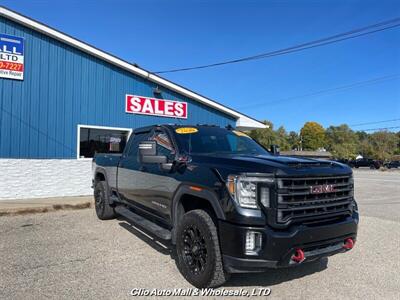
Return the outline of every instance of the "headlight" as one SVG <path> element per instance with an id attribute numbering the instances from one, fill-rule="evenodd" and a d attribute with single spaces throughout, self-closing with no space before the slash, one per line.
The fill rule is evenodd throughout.
<path id="1" fill-rule="evenodd" d="M 228 190 L 232 197 L 241 207 L 246 208 L 251 208 L 255 209 L 259 208 L 257 203 L 257 199 L 259 199 L 265 207 L 269 207 L 269 187 L 261 183 L 272 183 L 274 179 L 263 177 L 255 177 L 239 176 L 231 175 L 228 176 L 227 185 Z"/>

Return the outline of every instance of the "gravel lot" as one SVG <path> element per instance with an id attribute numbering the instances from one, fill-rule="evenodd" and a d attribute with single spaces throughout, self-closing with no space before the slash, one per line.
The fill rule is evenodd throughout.
<path id="1" fill-rule="evenodd" d="M 133 288 L 161 289 L 191 288 L 178 272 L 169 250 L 163 248 L 138 232 L 124 220 L 98 221 L 92 208 L 75 211 L 63 211 L 41 214 L 7 217 L 0 217 L 0 299 L 85 298 L 112 299 L 119 298 L 132 298 L 129 294 Z M 400 172 L 384 172 L 365 170 L 355 171 L 356 193 L 362 217 L 356 247 L 349 253 L 334 256 L 320 263 L 304 265 L 294 269 L 272 270 L 264 274 L 236 275 L 222 288 L 232 290 L 244 289 L 251 292 L 254 288 L 265 287 L 271 288 L 271 299 L 327 299 L 331 298 L 354 299 L 400 299 L 400 261 L 398 255 L 400 244 Z"/>

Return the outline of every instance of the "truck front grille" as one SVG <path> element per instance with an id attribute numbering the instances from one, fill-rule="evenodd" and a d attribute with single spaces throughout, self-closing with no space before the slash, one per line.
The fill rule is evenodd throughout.
<path id="1" fill-rule="evenodd" d="M 288 178 L 279 178 L 277 190 L 277 211 L 276 215 L 278 224 L 288 224 L 294 222 L 305 222 L 319 219 L 322 220 L 331 218 L 333 216 L 337 216 L 351 214 L 352 210 L 353 192 L 353 182 L 350 176 L 338 176 L 334 177 Z"/>

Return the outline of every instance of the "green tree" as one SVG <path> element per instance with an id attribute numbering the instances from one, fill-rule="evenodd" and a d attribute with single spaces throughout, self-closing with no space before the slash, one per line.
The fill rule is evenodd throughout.
<path id="1" fill-rule="evenodd" d="M 361 156 L 366 157 L 370 158 L 375 157 L 374 152 L 373 146 L 371 144 L 368 137 L 367 139 L 360 140 L 358 144 L 357 150 L 358 154 L 363 155 Z"/>
<path id="2" fill-rule="evenodd" d="M 394 133 L 393 132 L 381 131 L 370 134 L 363 131 L 353 132 L 348 125 L 344 124 L 337 126 L 329 126 L 326 130 L 319 124 L 315 122 L 306 122 L 301 130 L 300 135 L 293 131 L 287 133 L 283 125 L 275 131 L 272 123 L 269 121 L 262 122 L 270 127 L 269 128 L 253 130 L 249 132 L 250 136 L 255 139 L 266 148 L 270 148 L 272 144 L 278 145 L 282 151 L 296 149 L 301 147 L 305 150 L 317 150 L 318 148 L 325 147 L 337 158 L 351 159 L 360 154 L 365 157 L 383 160 L 388 159 L 392 159 L 393 155 L 400 154 L 400 132 Z"/>
<path id="3" fill-rule="evenodd" d="M 267 128 L 261 129 L 257 129 L 250 131 L 249 136 L 256 140 L 262 145 L 266 148 L 269 149 L 271 145 L 276 143 L 277 137 L 276 139 L 276 134 L 273 129 L 273 124 L 269 121 L 264 120 L 263 123 L 269 127 Z"/>
<path id="4" fill-rule="evenodd" d="M 398 141 L 397 146 L 394 152 L 395 155 L 400 155 L 400 131 L 396 133 L 397 139 Z"/>
<path id="5" fill-rule="evenodd" d="M 294 131 L 290 131 L 286 138 L 287 141 L 290 146 L 290 148 L 289 150 L 297 149 L 297 151 L 300 147 L 300 139 L 299 134 Z"/>
<path id="6" fill-rule="evenodd" d="M 363 156 L 364 157 L 373 157 L 373 148 L 371 144 L 370 145 L 369 135 L 367 132 L 363 131 L 357 131 L 356 134 L 358 141 L 357 150 L 357 154 L 359 154 Z"/>
<path id="7" fill-rule="evenodd" d="M 335 158 L 353 159 L 357 155 L 358 145 L 358 136 L 350 129 L 348 125 L 344 124 L 338 126 L 330 126 L 325 132 L 326 138 L 327 150 L 331 152 Z"/>
<path id="8" fill-rule="evenodd" d="M 386 131 L 380 131 L 370 134 L 370 144 L 372 148 L 372 156 L 377 159 L 384 160 L 390 160 L 395 153 L 398 147 L 399 141 L 398 136 L 394 133 Z"/>
<path id="9" fill-rule="evenodd" d="M 256 140 L 266 148 L 269 149 L 272 144 L 280 146 L 280 150 L 291 150 L 290 145 L 287 138 L 287 133 L 283 126 L 282 126 L 275 130 L 272 123 L 268 121 L 263 121 L 263 123 L 269 126 L 269 128 L 252 130 L 248 135 Z"/>
<path id="10" fill-rule="evenodd" d="M 281 151 L 284 151 L 291 150 L 291 147 L 289 143 L 287 138 L 288 136 L 286 131 L 283 126 L 281 126 L 276 130 L 275 135 L 275 144 L 279 145 Z"/>
<path id="11" fill-rule="evenodd" d="M 317 150 L 317 149 L 325 146 L 325 131 L 324 129 L 319 123 L 315 122 L 306 122 L 300 132 L 302 143 L 302 148 L 305 150 Z"/>

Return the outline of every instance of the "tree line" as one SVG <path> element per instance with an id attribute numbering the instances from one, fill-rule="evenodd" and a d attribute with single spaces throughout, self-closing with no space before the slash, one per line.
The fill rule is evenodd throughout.
<path id="1" fill-rule="evenodd" d="M 326 129 L 317 122 L 306 122 L 299 133 L 293 131 L 287 132 L 283 126 L 275 129 L 270 121 L 263 121 L 270 128 L 251 130 L 249 135 L 267 148 L 274 144 L 279 146 L 281 151 L 294 150 L 310 150 L 314 151 L 324 149 L 332 153 L 333 157 L 337 159 L 353 159 L 359 155 L 370 158 L 382 160 L 392 160 L 394 155 L 400 155 L 400 132 L 376 131 L 372 133 L 368 133 L 364 131 L 353 131 L 346 123 L 338 126 L 330 126 Z"/>

